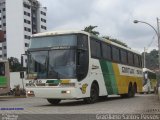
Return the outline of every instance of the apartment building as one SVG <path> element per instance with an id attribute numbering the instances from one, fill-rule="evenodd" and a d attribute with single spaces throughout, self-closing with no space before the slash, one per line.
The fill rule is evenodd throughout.
<path id="1" fill-rule="evenodd" d="M 43 32 L 47 30 L 47 23 L 46 16 L 47 8 L 42 6 L 39 1 L 35 0 L 0 0 L 0 59 L 6 59 L 10 57 L 15 57 L 19 59 L 20 59 L 21 55 L 21 54 L 25 54 L 29 46 L 30 40 L 31 35 L 36 33 Z M 2 37 L 4 34 L 4 38 Z"/>

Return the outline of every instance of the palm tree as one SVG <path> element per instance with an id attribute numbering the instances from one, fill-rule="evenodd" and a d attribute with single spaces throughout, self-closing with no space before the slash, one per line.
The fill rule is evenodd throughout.
<path id="1" fill-rule="evenodd" d="M 99 34 L 99 32 L 98 31 L 94 31 L 95 28 L 99 26 L 94 26 L 90 25 L 86 27 L 85 27 L 83 31 L 85 31 L 98 36 Z"/>

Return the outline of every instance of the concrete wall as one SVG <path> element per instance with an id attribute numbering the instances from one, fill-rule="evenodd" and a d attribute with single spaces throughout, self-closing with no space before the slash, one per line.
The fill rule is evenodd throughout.
<path id="1" fill-rule="evenodd" d="M 20 88 L 23 88 L 22 82 L 22 79 L 20 77 L 20 72 L 10 72 L 10 88 L 13 89 L 15 85 L 20 85 Z M 25 83 L 25 79 L 23 79 L 23 80 Z"/>

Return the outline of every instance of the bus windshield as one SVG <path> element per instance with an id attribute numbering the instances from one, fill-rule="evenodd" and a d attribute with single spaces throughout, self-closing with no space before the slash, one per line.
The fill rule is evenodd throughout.
<path id="1" fill-rule="evenodd" d="M 32 38 L 30 48 L 41 48 L 42 50 L 40 50 L 30 51 L 29 57 L 28 68 L 29 74 L 35 74 L 33 75 L 37 77 L 35 78 L 44 79 L 48 78 L 52 79 L 56 79 L 61 78 L 61 79 L 66 78 L 75 78 L 76 76 L 76 48 L 75 50 L 77 43 L 77 35 L 60 35 L 58 36 L 54 36 L 42 37 Z M 44 50 L 42 48 L 46 48 L 46 47 L 51 49 Z"/>
<path id="2" fill-rule="evenodd" d="M 32 38 L 29 50 L 28 51 L 28 79 L 36 79 L 34 78 L 41 79 L 75 79 L 78 77 L 76 76 L 81 76 L 83 78 L 87 75 L 88 67 L 89 54 L 88 53 L 88 39 L 86 35 L 80 34 L 76 34 L 74 35 L 66 35 L 46 36 L 48 37 L 43 36 L 34 38 Z"/>

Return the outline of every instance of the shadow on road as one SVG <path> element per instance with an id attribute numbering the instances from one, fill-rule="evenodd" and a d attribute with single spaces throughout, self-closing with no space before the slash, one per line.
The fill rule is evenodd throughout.
<path id="1" fill-rule="evenodd" d="M 49 106 L 60 106 L 58 107 L 64 106 L 62 107 L 67 106 L 79 106 L 92 105 L 92 104 L 87 104 L 83 102 L 85 101 L 81 100 L 75 100 L 65 101 L 65 100 L 56 105 L 49 104 L 45 105 L 38 106 L 36 107 Z M 134 99 L 132 98 L 123 98 L 119 96 L 116 96 L 112 97 L 108 97 L 104 99 L 101 99 L 101 98 L 95 103 L 94 104 L 97 104 L 103 102 L 112 101 L 117 100 L 130 99 Z M 141 96 L 135 96 L 135 98 L 139 97 Z M 47 100 L 46 101 L 47 103 Z"/>

